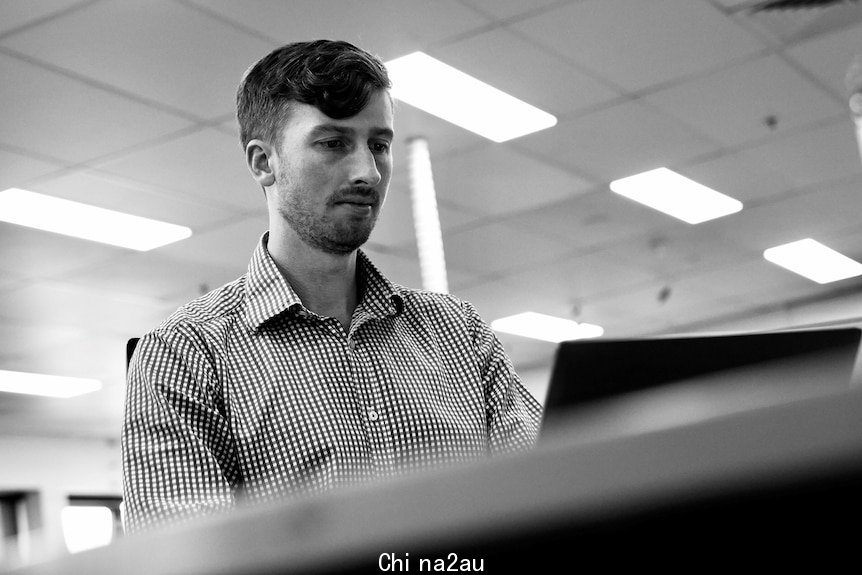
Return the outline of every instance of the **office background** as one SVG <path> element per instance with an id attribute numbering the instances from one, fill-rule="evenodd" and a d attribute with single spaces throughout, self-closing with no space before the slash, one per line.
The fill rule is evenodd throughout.
<path id="1" fill-rule="evenodd" d="M 555 127 L 497 144 L 400 102 L 396 114 L 395 172 L 383 214 L 366 250 L 396 283 L 421 286 L 404 143 L 412 135 L 428 138 L 451 292 L 473 303 L 487 321 L 529 310 L 601 325 L 608 338 L 776 328 L 858 320 L 862 315 L 859 277 L 821 286 L 764 260 L 764 249 L 810 236 L 859 261 L 862 257 L 862 165 L 844 77 L 862 47 L 862 7 L 857 4 L 773 12 L 751 12 L 757 2 L 738 0 L 367 0 L 227 1 L 1 0 L 0 16 L 0 189 L 20 188 L 191 227 L 192 238 L 142 253 L 0 222 L 0 369 L 94 378 L 104 385 L 96 392 L 65 400 L 0 393 L 0 492 L 39 491 L 48 532 L 69 496 L 112 496 L 120 493 L 118 437 L 123 403 L 126 341 L 153 327 L 177 306 L 242 274 L 266 223 L 264 200 L 246 170 L 233 115 L 233 94 L 243 71 L 261 55 L 288 41 L 323 37 L 350 40 L 387 60 L 420 50 L 557 116 Z M 743 211 L 699 225 L 689 225 L 609 192 L 610 181 L 664 166 L 743 202 Z M 500 334 L 518 370 L 537 398 L 543 396 L 556 344 Z"/>

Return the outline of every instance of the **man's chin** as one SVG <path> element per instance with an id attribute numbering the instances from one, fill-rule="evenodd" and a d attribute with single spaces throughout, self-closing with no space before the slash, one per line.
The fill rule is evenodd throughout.
<path id="1" fill-rule="evenodd" d="M 318 248 L 327 253 L 335 255 L 347 255 L 355 251 L 367 242 L 370 233 L 348 237 L 330 238 L 325 238 L 313 245 Z"/>

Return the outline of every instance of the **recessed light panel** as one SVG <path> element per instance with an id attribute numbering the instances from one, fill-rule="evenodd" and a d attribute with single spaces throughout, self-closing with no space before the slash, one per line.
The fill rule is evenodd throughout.
<path id="1" fill-rule="evenodd" d="M 763 254 L 765 259 L 780 266 L 821 284 L 828 283 L 862 275 L 862 264 L 810 238 L 807 238 L 767 249 Z"/>
<path id="2" fill-rule="evenodd" d="M 600 337 L 604 332 L 600 326 L 586 323 L 579 323 L 568 319 L 532 312 L 526 312 L 498 319 L 492 322 L 491 328 L 498 331 L 556 343 L 564 341 Z"/>
<path id="3" fill-rule="evenodd" d="M 68 200 L 15 188 L 0 192 L 0 221 L 141 251 L 146 251 L 190 237 L 192 232 L 189 228 Z"/>
<path id="4" fill-rule="evenodd" d="M 96 391 L 103 387 L 99 380 L 12 371 L 0 370 L 0 392 L 34 395 L 58 398 L 68 398 Z"/>
<path id="5" fill-rule="evenodd" d="M 742 210 L 743 204 L 739 201 L 696 182 L 666 168 L 662 167 L 611 182 L 610 189 L 616 193 L 691 224 L 696 224 L 731 214 Z"/>
<path id="6" fill-rule="evenodd" d="M 535 107 L 421 52 L 415 52 L 386 63 L 392 84 L 393 97 L 496 142 L 502 142 L 554 126 L 557 121 L 554 116 Z"/>

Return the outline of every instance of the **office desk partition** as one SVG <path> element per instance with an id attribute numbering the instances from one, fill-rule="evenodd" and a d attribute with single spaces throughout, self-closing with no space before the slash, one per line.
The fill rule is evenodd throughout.
<path id="1" fill-rule="evenodd" d="M 570 425 L 529 453 L 345 490 L 323 497 L 237 511 L 230 515 L 147 535 L 129 537 L 111 546 L 28 567 L 24 574 L 223 574 L 441 572 L 533 573 L 655 568 L 691 571 L 704 568 L 796 565 L 807 558 L 820 567 L 855 556 L 862 541 L 858 531 L 862 478 L 862 390 L 853 390 L 687 421 L 665 419 L 639 430 L 572 414 Z"/>

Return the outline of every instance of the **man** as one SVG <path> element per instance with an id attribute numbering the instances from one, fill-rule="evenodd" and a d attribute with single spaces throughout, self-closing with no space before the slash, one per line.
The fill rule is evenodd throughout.
<path id="1" fill-rule="evenodd" d="M 266 56 L 246 73 L 237 94 L 237 114 L 248 167 L 266 195 L 270 230 L 263 235 L 244 276 L 188 304 L 142 338 L 130 365 L 122 444 L 126 529 L 135 531 L 233 508 L 240 500 L 254 503 L 318 493 L 352 484 L 529 448 L 536 439 L 542 408 L 522 386 L 498 340 L 470 305 L 451 296 L 396 286 L 383 277 L 359 249 L 370 235 L 386 195 L 392 170 L 393 108 L 386 69 L 375 57 L 345 42 L 317 41 L 286 45 Z"/>

